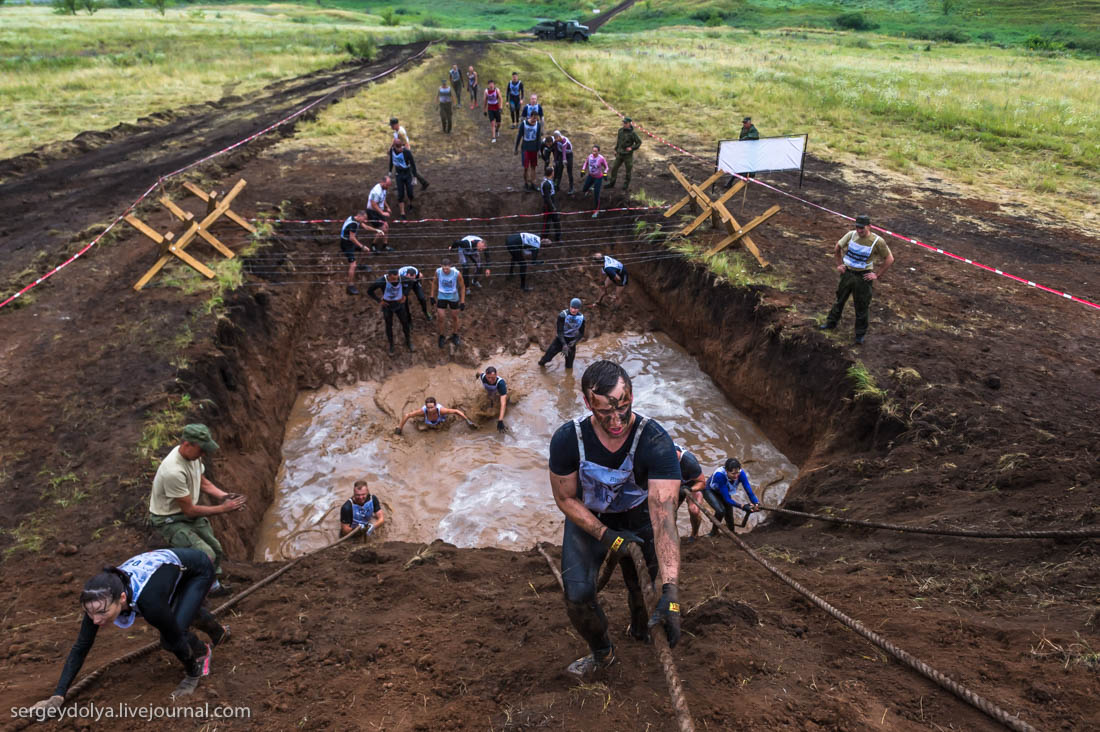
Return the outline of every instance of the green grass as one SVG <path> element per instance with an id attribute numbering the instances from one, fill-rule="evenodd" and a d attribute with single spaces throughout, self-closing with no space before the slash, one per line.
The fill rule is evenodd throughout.
<path id="1" fill-rule="evenodd" d="M 944 178 L 991 200 L 1016 199 L 1087 225 L 1085 214 L 1100 204 L 1100 128 L 1100 69 L 1093 59 L 1036 56 L 1022 50 L 951 44 L 925 51 L 925 44 L 863 34 L 767 32 L 680 28 L 633 35 L 597 34 L 589 44 L 543 44 L 572 75 L 600 91 L 609 102 L 667 138 L 703 155 L 712 155 L 718 139 L 736 137 L 737 119 L 749 113 L 764 136 L 808 132 L 811 154 L 844 165 L 856 175 L 886 184 L 893 178 L 923 185 L 925 176 Z M 618 120 L 593 97 L 566 80 L 542 54 L 508 45 L 493 47 L 491 66 L 519 67 L 529 88 L 540 93 L 557 117 L 573 121 L 571 132 L 585 131 L 611 143 Z M 664 165 L 670 152 L 649 139 L 640 155 L 650 165 Z"/>
<path id="2" fill-rule="evenodd" d="M 160 410 L 150 413 L 144 425 L 142 435 L 137 448 L 139 456 L 159 464 L 159 456 L 165 447 L 175 445 L 178 441 L 188 413 L 193 405 L 189 394 L 169 396 L 167 405 Z"/>
<path id="3" fill-rule="evenodd" d="M 874 377 L 862 362 L 857 360 L 847 371 L 847 376 L 853 386 L 854 395 L 858 399 L 870 399 L 880 402 L 885 402 L 887 395 L 886 390 L 878 386 Z"/>
<path id="4" fill-rule="evenodd" d="M 706 26 L 729 26 L 745 29 L 808 28 L 839 29 L 838 16 L 857 13 L 879 33 L 921 39 L 958 39 L 989 43 L 1025 45 L 1032 36 L 1045 39 L 1055 45 L 1100 54 L 1100 3 L 1096 0 L 1060 0 L 1056 2 L 1038 3 L 1025 0 L 957 0 L 948 3 L 951 11 L 944 13 L 944 0 L 863 0 L 857 4 L 836 0 L 832 2 L 783 0 L 641 0 L 635 6 L 616 17 L 605 28 L 613 32 L 632 32 L 673 25 Z"/>
<path id="5" fill-rule="evenodd" d="M 68 139 L 85 130 L 101 130 L 157 112 L 233 95 L 247 96 L 275 81 L 329 67 L 351 58 L 345 46 L 370 35 L 377 43 L 402 43 L 418 39 L 430 31 L 417 27 L 383 27 L 379 17 L 361 13 L 291 4 L 245 6 L 193 6 L 169 9 L 164 17 L 148 9 L 105 9 L 93 15 L 59 16 L 46 7 L 0 6 L 0 137 L 0 158 L 21 154 L 47 143 Z"/>

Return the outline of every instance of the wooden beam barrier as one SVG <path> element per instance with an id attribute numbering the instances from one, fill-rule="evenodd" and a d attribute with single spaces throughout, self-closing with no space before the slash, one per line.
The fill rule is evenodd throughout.
<path id="1" fill-rule="evenodd" d="M 133 215 L 126 216 L 125 220 L 141 233 L 161 246 L 161 253 L 155 264 L 132 286 L 138 292 L 174 257 L 178 258 L 208 279 L 214 277 L 214 271 L 184 250 L 198 236 L 208 243 L 219 253 L 229 259 L 235 258 L 235 253 L 208 230 L 223 215 L 237 223 L 250 232 L 256 231 L 249 223 L 232 211 L 230 207 L 233 201 L 246 185 L 246 181 L 241 178 L 226 195 L 220 196 L 215 192 L 207 193 L 188 182 L 184 186 L 207 204 L 207 212 L 201 221 L 195 221 L 194 215 L 178 206 L 165 194 L 158 201 L 175 217 L 188 226 L 178 240 L 172 231 L 162 235 Z"/>

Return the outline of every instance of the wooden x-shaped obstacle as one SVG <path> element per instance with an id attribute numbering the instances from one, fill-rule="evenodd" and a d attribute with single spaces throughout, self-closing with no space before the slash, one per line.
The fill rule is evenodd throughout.
<path id="1" fill-rule="evenodd" d="M 743 226 L 739 224 L 726 207 L 726 202 L 745 187 L 746 181 L 742 179 L 723 193 L 719 198 L 712 200 L 705 191 L 727 174 L 719 169 L 699 185 L 692 184 L 674 165 L 669 164 L 669 170 L 688 193 L 664 213 L 664 218 L 670 218 L 686 206 L 691 205 L 693 211 L 698 213 L 697 217 L 678 233 L 683 236 L 689 235 L 710 218 L 715 229 L 726 229 L 728 235 L 706 252 L 706 256 L 711 256 L 720 252 L 739 240 L 764 268 L 769 265 L 748 233 L 779 212 L 781 206 L 775 205 Z"/>
<path id="2" fill-rule="evenodd" d="M 230 208 L 232 202 L 247 184 L 242 177 L 226 195 L 220 196 L 216 191 L 206 192 L 189 182 L 183 184 L 186 189 L 206 203 L 206 215 L 197 222 L 193 214 L 180 208 L 165 194 L 158 201 L 174 216 L 187 226 L 179 237 L 171 230 L 162 235 L 132 214 L 126 216 L 125 221 L 161 247 L 161 254 L 155 263 L 134 285 L 134 289 L 140 291 L 173 257 L 177 257 L 208 279 L 213 278 L 215 272 L 184 250 L 197 236 L 203 239 L 228 259 L 234 258 L 236 254 L 207 230 L 223 215 L 249 232 L 254 234 L 255 228 Z"/>

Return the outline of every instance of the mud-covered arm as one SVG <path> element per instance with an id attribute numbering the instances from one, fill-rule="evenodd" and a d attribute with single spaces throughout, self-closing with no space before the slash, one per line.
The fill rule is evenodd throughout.
<path id="1" fill-rule="evenodd" d="M 680 481 L 676 479 L 650 479 L 648 483 L 648 504 L 653 529 L 654 541 L 662 582 L 678 584 L 678 577 L 680 561 L 679 537 L 676 525 L 676 512 Z"/>
<path id="2" fill-rule="evenodd" d="M 567 518 L 587 533 L 597 539 L 602 539 L 607 528 L 583 503 L 577 496 L 578 490 L 578 473 L 574 472 L 568 475 L 558 475 L 550 471 L 550 479 L 554 500 L 558 507 Z"/>
<path id="3" fill-rule="evenodd" d="M 503 393 L 500 397 L 500 408 L 499 413 L 498 420 L 503 420 L 505 415 L 508 399 L 508 395 Z"/>

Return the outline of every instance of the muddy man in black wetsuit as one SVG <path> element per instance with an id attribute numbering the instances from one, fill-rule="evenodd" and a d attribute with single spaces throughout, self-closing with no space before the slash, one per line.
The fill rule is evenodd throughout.
<path id="1" fill-rule="evenodd" d="M 675 647 L 680 637 L 680 608 L 678 600 L 679 546 L 675 514 L 681 474 L 674 443 L 659 423 L 633 412 L 632 380 L 619 364 L 609 361 L 597 361 L 586 369 L 581 382 L 582 397 L 591 414 L 565 423 L 555 431 L 549 447 L 549 471 L 554 500 L 565 517 L 561 565 L 567 614 L 575 630 L 588 645 L 590 653 L 569 665 L 568 672 L 582 679 L 614 663 L 615 653 L 608 631 L 608 621 L 596 597 L 597 574 L 608 552 L 618 558 L 627 590 L 631 620 L 629 635 L 638 640 L 647 640 L 649 627 L 663 623 L 670 647 Z M 641 581 L 655 580 L 659 572 L 663 584 L 661 599 L 648 621 L 640 580 L 627 549 L 632 543 L 640 545 L 650 575 Z"/>

